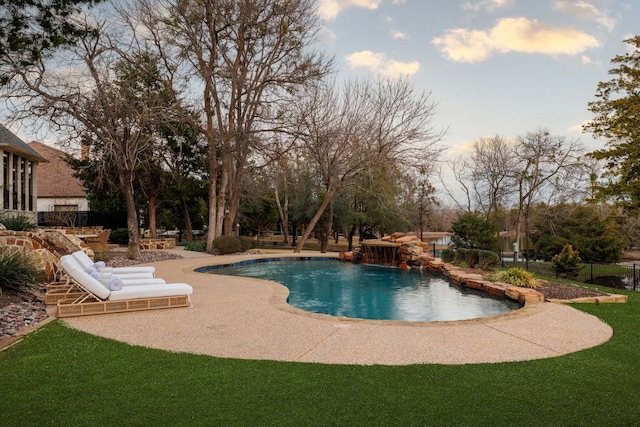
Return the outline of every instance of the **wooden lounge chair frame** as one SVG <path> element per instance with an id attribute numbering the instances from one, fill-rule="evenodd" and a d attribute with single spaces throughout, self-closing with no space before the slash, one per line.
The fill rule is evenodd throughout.
<path id="1" fill-rule="evenodd" d="M 74 300 L 83 294 L 83 290 L 73 283 L 68 280 L 65 282 L 56 282 L 46 285 L 45 300 L 45 305 L 56 305 L 59 300 Z"/>
<path id="2" fill-rule="evenodd" d="M 61 318 L 68 317 L 112 313 L 137 311 L 169 308 L 190 307 L 191 303 L 188 295 L 184 295 L 167 297 L 141 298 L 137 299 L 109 301 L 110 300 L 101 300 L 86 290 L 84 294 L 79 296 L 75 299 L 62 299 L 57 301 L 57 317 Z"/>

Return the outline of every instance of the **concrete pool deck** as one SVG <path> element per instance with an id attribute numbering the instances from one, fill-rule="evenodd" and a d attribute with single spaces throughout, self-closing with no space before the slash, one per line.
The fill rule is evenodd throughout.
<path id="1" fill-rule="evenodd" d="M 485 363 L 517 361 L 554 357 L 593 347 L 608 341 L 613 333 L 612 328 L 597 318 L 566 305 L 547 303 L 533 304 L 508 314 L 494 317 L 450 322 L 406 322 L 347 319 L 304 312 L 286 304 L 288 289 L 276 283 L 255 279 L 197 273 L 194 269 L 205 266 L 231 263 L 250 258 L 292 256 L 328 256 L 316 252 L 218 256 L 178 251 L 185 258 L 154 263 L 156 275 L 169 282 L 185 282 L 193 286 L 193 307 L 78 317 L 62 319 L 71 327 L 96 335 L 136 345 L 179 352 L 187 352 L 229 358 L 336 364 L 366 364 L 399 365 L 428 363 L 447 364 Z"/>

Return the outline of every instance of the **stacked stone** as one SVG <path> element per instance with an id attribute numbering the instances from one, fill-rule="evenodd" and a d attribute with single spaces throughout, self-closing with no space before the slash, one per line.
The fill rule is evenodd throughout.
<path id="1" fill-rule="evenodd" d="M 155 250 L 172 249 L 176 247 L 176 242 L 175 238 L 159 238 L 157 239 L 141 239 L 139 244 L 141 250 Z"/>

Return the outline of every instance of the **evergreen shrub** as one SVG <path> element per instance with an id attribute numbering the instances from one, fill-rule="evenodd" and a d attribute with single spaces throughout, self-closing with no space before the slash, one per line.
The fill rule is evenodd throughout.
<path id="1" fill-rule="evenodd" d="M 496 266 L 500 263 L 500 259 L 497 253 L 492 251 L 484 250 L 479 250 L 478 253 L 478 260 L 477 267 L 483 270 L 488 270 Z"/>
<path id="2" fill-rule="evenodd" d="M 109 242 L 114 244 L 123 245 L 127 245 L 129 240 L 128 235 L 128 229 L 126 228 L 118 228 L 113 230 L 112 230 L 109 236 Z"/>
<path id="3" fill-rule="evenodd" d="M 248 236 L 239 236 L 238 238 L 240 242 L 241 246 L 241 249 L 243 252 L 248 250 L 253 249 L 257 246 L 257 244 L 255 240 Z"/>
<path id="4" fill-rule="evenodd" d="M 189 251 L 204 252 L 206 251 L 207 242 L 205 241 L 196 241 L 194 242 L 189 242 L 184 245 L 185 249 Z"/>
<path id="5" fill-rule="evenodd" d="M 564 246 L 560 254 L 556 254 L 552 259 L 556 275 L 571 279 L 575 279 L 578 275 L 583 266 L 581 257 L 579 255 L 578 251 L 573 249 L 572 245 L 567 243 Z"/>
<path id="6" fill-rule="evenodd" d="M 472 268 L 476 267 L 479 261 L 479 250 L 477 249 L 466 249 L 465 254 L 465 261 L 468 267 Z"/>
<path id="7" fill-rule="evenodd" d="M 454 261 L 455 255 L 455 251 L 452 249 L 445 249 L 441 251 L 441 257 L 442 261 L 447 263 L 451 263 Z"/>
<path id="8" fill-rule="evenodd" d="M 213 247 L 221 254 L 229 254 L 241 251 L 242 247 L 240 240 L 237 236 L 224 235 L 217 238 L 213 241 Z"/>
<path id="9" fill-rule="evenodd" d="M 455 251 L 454 264 L 458 265 L 463 263 L 466 262 L 466 249 L 462 248 L 457 248 Z"/>

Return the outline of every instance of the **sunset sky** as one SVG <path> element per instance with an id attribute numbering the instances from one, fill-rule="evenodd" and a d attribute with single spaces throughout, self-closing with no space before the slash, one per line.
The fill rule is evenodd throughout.
<path id="1" fill-rule="evenodd" d="M 409 75 L 419 88 L 430 91 L 438 103 L 439 125 L 450 128 L 443 144 L 449 148 L 448 155 L 458 153 L 479 137 L 496 134 L 512 138 L 544 126 L 553 133 L 579 139 L 591 150 L 603 144 L 581 133 L 581 124 L 591 118 L 587 103 L 593 100 L 598 82 L 609 79 L 610 60 L 616 55 L 625 53 L 628 46 L 623 40 L 640 32 L 640 1 L 625 0 L 319 0 L 319 13 L 325 24 L 322 39 L 327 51 L 335 54 L 340 74 L 364 77 L 370 75 Z"/>
<path id="2" fill-rule="evenodd" d="M 319 47 L 336 58 L 338 77 L 409 76 L 420 90 L 431 91 L 433 99 L 438 103 L 436 125 L 449 129 L 442 143 L 447 149 L 443 161 L 469 148 L 471 143 L 481 137 L 499 134 L 510 139 L 545 126 L 551 133 L 579 139 L 589 151 L 601 147 L 605 141 L 596 141 L 581 132 L 581 124 L 593 117 L 586 107 L 594 98 L 598 82 L 609 80 L 610 61 L 615 55 L 624 54 L 629 47 L 623 40 L 640 33 L 640 0 L 317 0 L 318 11 L 323 27 L 319 34 Z M 42 137 L 29 128 L 13 122 L 9 127 L 27 142 Z"/>

